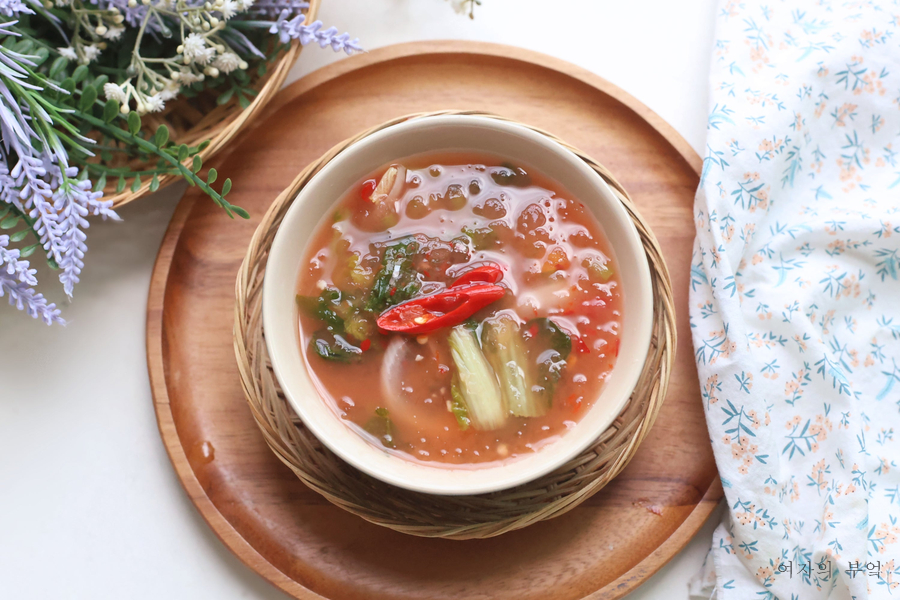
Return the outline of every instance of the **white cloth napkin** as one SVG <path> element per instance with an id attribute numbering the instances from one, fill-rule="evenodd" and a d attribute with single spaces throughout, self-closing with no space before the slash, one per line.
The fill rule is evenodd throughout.
<path id="1" fill-rule="evenodd" d="M 899 1 L 788 0 L 720 1 L 711 77 L 712 86 L 704 169 L 694 208 L 697 229 L 690 294 L 691 322 L 704 408 L 729 511 L 715 533 L 705 569 L 691 584 L 692 598 L 807 600 L 900 597 L 900 384 L 900 17 Z"/>

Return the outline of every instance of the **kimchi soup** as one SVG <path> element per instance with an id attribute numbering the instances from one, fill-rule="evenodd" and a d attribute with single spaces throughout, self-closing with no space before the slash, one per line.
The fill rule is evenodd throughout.
<path id="1" fill-rule="evenodd" d="M 557 183 L 531 168 L 488 155 L 445 153 L 416 156 L 389 164 L 347 191 L 316 229 L 300 271 L 297 297 L 300 338 L 307 367 L 323 400 L 353 429 L 386 452 L 433 466 L 482 466 L 531 454 L 562 436 L 595 402 L 616 361 L 623 306 L 617 266 L 600 224 L 589 210 Z"/>

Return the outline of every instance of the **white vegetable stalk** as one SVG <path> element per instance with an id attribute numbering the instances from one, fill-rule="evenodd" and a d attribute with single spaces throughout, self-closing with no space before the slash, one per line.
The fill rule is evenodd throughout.
<path id="1" fill-rule="evenodd" d="M 507 418 L 508 410 L 495 375 L 481 349 L 475 332 L 464 325 L 453 327 L 449 336 L 451 355 L 458 372 L 460 389 L 468 411 L 468 415 L 474 427 L 480 430 L 492 430 L 501 427 Z"/>

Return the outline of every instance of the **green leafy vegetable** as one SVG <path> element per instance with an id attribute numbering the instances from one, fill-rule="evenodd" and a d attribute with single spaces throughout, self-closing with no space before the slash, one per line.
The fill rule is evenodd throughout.
<path id="1" fill-rule="evenodd" d="M 364 340 L 368 339 L 374 335 L 376 331 L 375 324 L 370 318 L 366 316 L 368 313 L 357 312 L 348 318 L 344 323 L 344 330 L 349 336 L 360 342 Z"/>
<path id="2" fill-rule="evenodd" d="M 465 401 L 460 390 L 459 378 L 457 374 L 454 374 L 451 384 L 451 400 L 449 404 L 449 409 L 456 419 L 459 427 L 463 431 L 467 430 L 471 423 Z"/>
<path id="3" fill-rule="evenodd" d="M 389 307 L 398 304 L 415 296 L 421 288 L 421 283 L 418 272 L 413 268 L 413 259 L 419 248 L 419 244 L 414 240 L 407 240 L 387 247 L 383 255 L 381 268 L 377 275 L 370 295 L 366 305 L 367 309 L 374 312 L 380 312 Z"/>
<path id="4" fill-rule="evenodd" d="M 458 325 L 452 329 L 449 338 L 452 359 L 456 367 L 459 380 L 459 391 L 467 410 L 472 423 L 478 430 L 492 430 L 501 427 L 507 418 L 508 411 L 495 375 L 481 350 L 476 333 L 465 325 Z"/>
<path id="5" fill-rule="evenodd" d="M 327 330 L 323 330 L 314 334 L 310 342 L 310 344 L 315 353 L 324 359 L 339 362 L 353 362 L 359 360 L 362 355 L 362 350 L 348 341 L 341 335 Z"/>
<path id="6" fill-rule="evenodd" d="M 366 431 L 378 439 L 385 447 L 392 448 L 396 448 L 394 426 L 387 409 L 380 407 L 375 409 L 375 415 L 368 421 L 364 427 Z"/>
<path id="7" fill-rule="evenodd" d="M 296 301 L 300 308 L 309 315 L 324 322 L 330 332 L 341 333 L 344 331 L 344 320 L 339 314 L 344 296 L 341 291 L 334 288 L 327 288 L 317 297 L 299 295 L 296 296 Z"/>
<path id="8" fill-rule="evenodd" d="M 562 328 L 549 318 L 537 318 L 528 322 L 525 329 L 527 334 L 526 348 L 530 359 L 536 364 L 537 371 L 534 391 L 550 406 L 555 388 L 566 366 L 566 360 L 571 352 L 572 344 L 571 338 Z"/>
<path id="9" fill-rule="evenodd" d="M 486 357 L 499 378 L 502 393 L 511 413 L 516 416 L 528 417 L 541 416 L 549 410 L 550 404 L 544 394 L 535 393 L 534 375 L 527 360 L 526 353 L 518 322 L 509 315 L 502 314 L 485 321 L 482 332 L 482 344 Z"/>

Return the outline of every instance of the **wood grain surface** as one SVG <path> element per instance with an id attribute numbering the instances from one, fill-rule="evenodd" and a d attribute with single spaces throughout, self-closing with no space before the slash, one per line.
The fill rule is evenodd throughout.
<path id="1" fill-rule="evenodd" d="M 294 597 L 335 599 L 502 598 L 556 600 L 621 597 L 643 582 L 683 547 L 711 513 L 722 494 L 708 438 L 692 354 L 687 304 L 693 227 L 691 207 L 702 161 L 685 141 L 654 113 L 611 84 L 573 65 L 528 51 L 483 43 L 431 42 L 392 46 L 346 59 L 314 73 L 282 91 L 252 129 L 244 133 L 214 166 L 235 181 L 230 200 L 252 212 L 249 222 L 231 221 L 207 199 L 191 188 L 177 209 L 158 256 L 151 283 L 147 327 L 148 364 L 160 433 L 179 477 L 195 505 L 226 546 L 263 577 Z M 665 404 L 653 429 L 628 467 L 615 481 L 570 514 L 498 538 L 460 542 L 410 537 L 370 524 L 335 507 L 308 489 L 269 451 L 250 414 L 240 386 L 231 343 L 235 277 L 250 236 L 269 204 L 303 167 L 338 142 L 363 129 L 407 113 L 442 109 L 475 109 L 493 112 L 548 130 L 605 164 L 627 189 L 661 242 L 675 286 L 679 341 L 677 360 Z"/>

